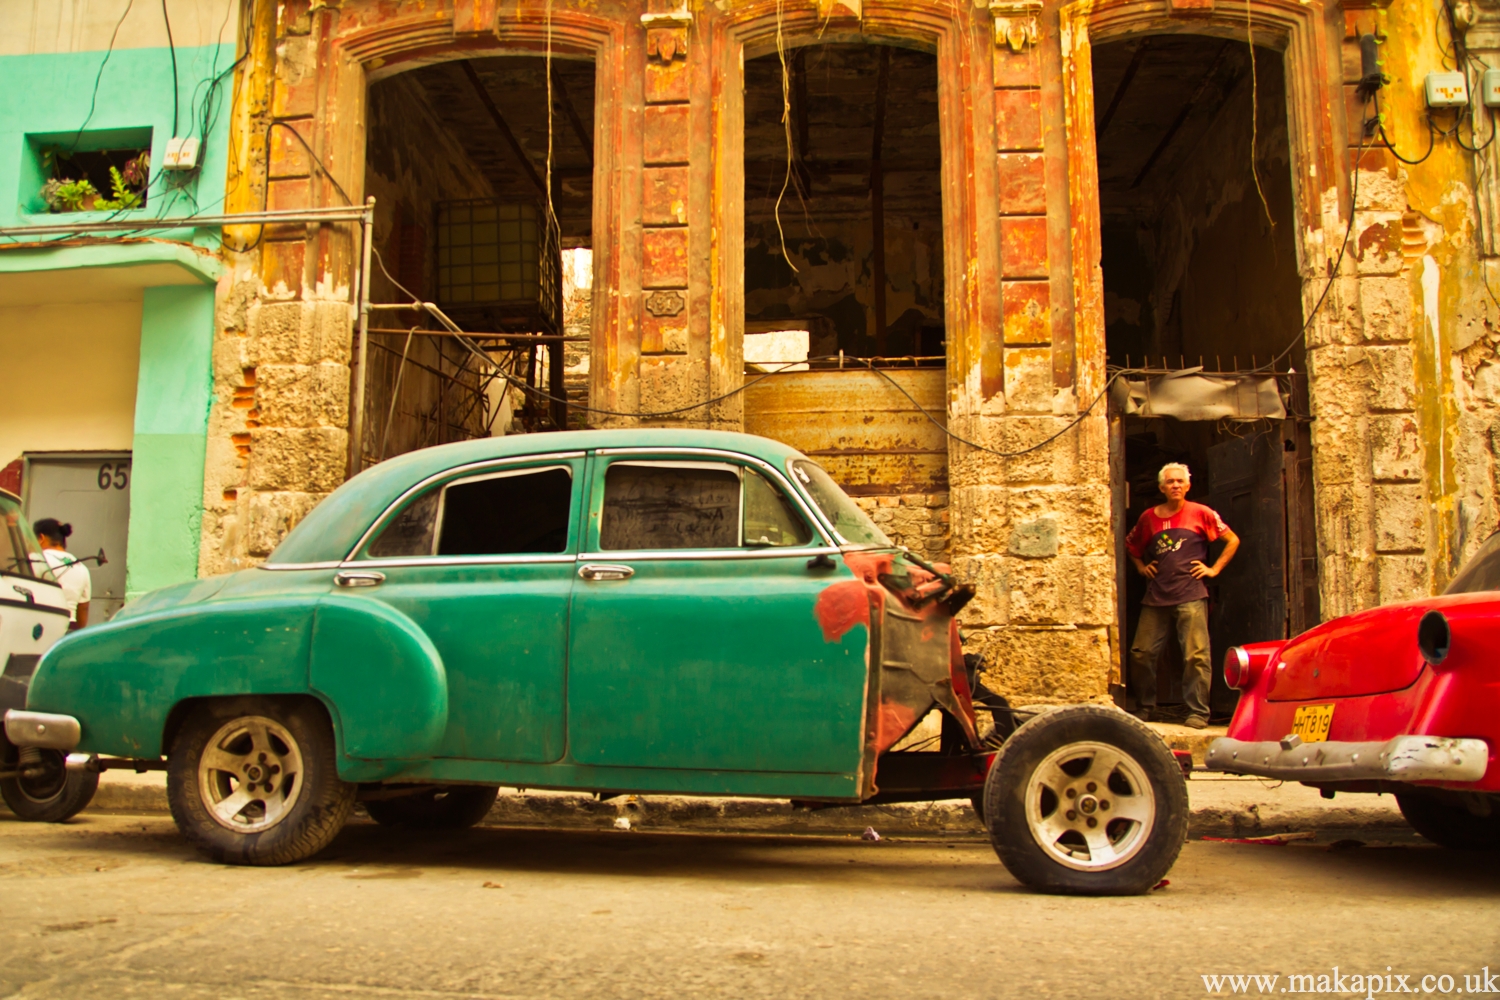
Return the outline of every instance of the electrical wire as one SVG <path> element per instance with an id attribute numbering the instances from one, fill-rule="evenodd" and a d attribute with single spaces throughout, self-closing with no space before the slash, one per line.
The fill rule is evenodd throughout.
<path id="1" fill-rule="evenodd" d="M 1020 457 L 1043 448 L 1077 426 L 1089 415 L 1108 392 L 1113 383 L 1123 376 L 1140 373 L 1142 369 L 1117 369 L 1107 379 L 1105 385 L 1085 409 L 1054 434 L 1029 447 L 1013 451 L 1003 451 L 985 446 L 956 434 L 922 405 L 898 382 L 868 359 L 851 358 L 846 355 L 828 355 L 808 358 L 804 361 L 786 362 L 773 371 L 765 372 L 729 391 L 688 405 L 660 411 L 620 411 L 590 406 L 552 395 L 539 387 L 529 386 L 501 370 L 501 376 L 525 395 L 533 395 L 548 401 L 567 403 L 570 408 L 602 415 L 635 418 L 656 418 L 678 415 L 711 406 L 736 396 L 764 380 L 810 362 L 841 360 L 860 364 L 889 383 L 905 396 L 920 413 L 949 438 L 973 449 L 1004 458 Z M 412 306 L 422 306 L 422 300 L 398 282 L 389 272 L 378 249 L 372 247 L 374 259 L 387 280 L 398 290 L 409 297 Z M 455 332 L 456 339 L 468 350 L 499 371 L 500 366 L 466 337 Z"/>
<path id="2" fill-rule="evenodd" d="M 76 131 L 70 151 L 75 150 L 79 139 L 91 120 L 96 109 L 97 99 L 103 72 L 109 62 L 113 52 L 120 29 L 132 9 L 134 0 L 128 0 L 125 11 L 121 15 L 114 28 L 104 56 L 97 71 L 93 86 L 89 110 L 83 122 Z"/>
<path id="3" fill-rule="evenodd" d="M 1298 333 L 1285 347 L 1266 364 L 1250 370 L 1253 374 L 1274 369 L 1276 364 L 1288 355 L 1298 343 L 1303 341 L 1308 330 L 1320 311 L 1334 283 L 1337 279 L 1352 235 L 1358 203 L 1358 181 L 1363 155 L 1367 148 L 1366 141 L 1368 136 L 1362 136 L 1354 162 L 1351 184 L 1351 202 L 1348 223 L 1336 257 L 1329 272 L 1325 285 L 1315 304 Z"/>
<path id="4" fill-rule="evenodd" d="M 177 137 L 177 128 L 179 117 L 178 67 L 174 39 L 167 6 L 168 0 L 162 0 L 162 12 L 165 25 L 172 68 L 173 123 L 172 128 L 172 138 Z"/>

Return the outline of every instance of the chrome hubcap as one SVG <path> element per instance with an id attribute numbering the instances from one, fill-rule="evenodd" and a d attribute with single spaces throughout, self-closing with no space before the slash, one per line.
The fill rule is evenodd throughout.
<path id="1" fill-rule="evenodd" d="M 200 759 L 198 769 L 199 787 L 204 805 L 219 824 L 238 833 L 257 833 L 276 826 L 294 805 L 302 788 L 303 765 L 297 743 L 285 728 L 273 720 L 259 716 L 236 719 L 222 726 L 211 738 Z"/>
<path id="2" fill-rule="evenodd" d="M 1145 846 L 1154 822 L 1155 806 L 1154 793 L 1140 765 L 1117 748 L 1103 743 L 1081 742 L 1066 745 L 1047 756 L 1031 774 L 1026 792 L 1026 819 L 1033 838 L 1052 859 L 1070 868 L 1089 871 L 1107 870 L 1125 863 Z"/>

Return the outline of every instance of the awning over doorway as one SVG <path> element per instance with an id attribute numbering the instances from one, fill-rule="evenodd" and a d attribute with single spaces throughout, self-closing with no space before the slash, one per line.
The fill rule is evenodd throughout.
<path id="1" fill-rule="evenodd" d="M 1286 410 L 1274 376 L 1226 376 L 1185 373 L 1149 377 L 1117 379 L 1111 390 L 1111 405 L 1116 412 L 1144 417 L 1169 417 L 1186 421 L 1285 419 Z"/>

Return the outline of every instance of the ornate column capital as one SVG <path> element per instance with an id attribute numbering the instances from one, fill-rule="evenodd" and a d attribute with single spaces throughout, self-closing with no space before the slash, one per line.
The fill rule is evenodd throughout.
<path id="1" fill-rule="evenodd" d="M 1037 42 L 1040 34 L 1039 19 L 1043 6 L 1041 0 L 990 0 L 988 8 L 994 19 L 995 45 L 1008 45 L 1011 50 L 1018 53 Z"/>

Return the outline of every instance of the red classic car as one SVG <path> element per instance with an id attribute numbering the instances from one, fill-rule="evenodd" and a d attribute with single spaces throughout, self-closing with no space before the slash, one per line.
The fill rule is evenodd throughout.
<path id="1" fill-rule="evenodd" d="M 1292 639 L 1230 648 L 1224 661 L 1225 680 L 1242 694 L 1226 737 L 1213 742 L 1206 757 L 1209 769 L 1291 780 L 1322 789 L 1326 798 L 1338 792 L 1391 792 L 1414 829 L 1445 847 L 1476 849 L 1500 847 L 1500 659 L 1500 532 L 1492 535 L 1440 596 L 1386 606 L 1328 621 Z"/>

